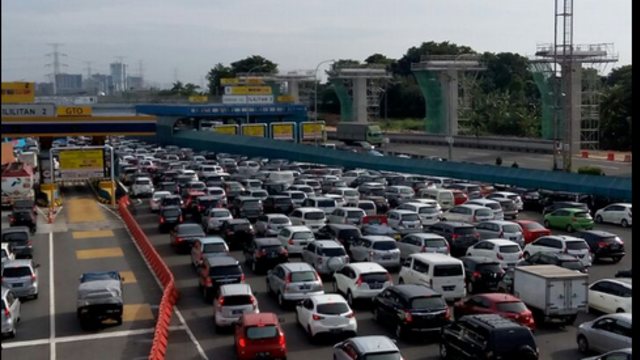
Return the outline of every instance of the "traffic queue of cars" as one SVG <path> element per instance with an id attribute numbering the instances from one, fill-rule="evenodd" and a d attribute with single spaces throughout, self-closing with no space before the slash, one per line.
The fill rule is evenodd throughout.
<path id="1" fill-rule="evenodd" d="M 515 294 L 509 294 L 514 282 L 506 276 L 520 266 L 546 263 L 585 273 L 594 261 L 608 258 L 617 263 L 625 255 L 624 244 L 616 235 L 594 230 L 590 207 L 556 207 L 555 196 L 567 202 L 568 193 L 547 193 L 498 185 L 472 184 L 462 180 L 355 169 L 344 169 L 312 164 L 236 156 L 168 146 L 161 148 L 131 140 L 115 142 L 128 185 L 152 186 L 153 192 L 138 189 L 129 194 L 149 196 L 149 208 L 158 213 L 158 227 L 170 233 L 167 240 L 178 253 L 190 253 L 202 299 L 213 306 L 215 329 L 233 328 L 235 353 L 240 359 L 260 357 L 286 358 L 286 340 L 276 313 L 262 313 L 253 290 L 246 282 L 241 262 L 265 279 L 267 291 L 282 309 L 294 309 L 298 324 L 313 342 L 319 337 L 348 338 L 334 346 L 334 359 L 360 359 L 371 353 L 385 354 L 384 359 L 401 359 L 400 351 L 393 341 L 381 336 L 359 336 L 354 308 L 367 303 L 376 321 L 388 327 L 396 338 L 431 332 L 441 335 L 440 354 L 443 358 L 513 358 L 538 359 L 539 351 L 533 335 L 537 322 L 546 320 Z M 622 312 L 631 317 L 627 302 L 615 309 L 605 306 L 618 298 L 630 302 L 631 282 L 622 278 L 596 282 L 589 287 L 588 309 L 608 313 Z M 631 204 L 614 204 L 597 211 L 596 222 L 613 222 L 625 226 L 631 226 Z M 530 220 L 517 220 L 518 212 L 525 209 L 545 210 L 544 225 Z M 590 343 L 586 328 L 577 340 L 579 350 L 610 350 Z M 570 232 L 573 236 L 552 234 L 555 227 Z M 325 294 L 323 282 L 332 282 L 334 291 Z M 242 250 L 242 260 L 231 255 L 231 250 Z M 631 346 L 629 335 L 617 348 Z M 394 284 L 391 273 L 398 273 L 398 284 Z M 592 207 L 597 201 L 588 198 Z"/>

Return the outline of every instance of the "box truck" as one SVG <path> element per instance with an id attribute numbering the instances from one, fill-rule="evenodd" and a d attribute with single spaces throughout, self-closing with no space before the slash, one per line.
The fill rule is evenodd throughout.
<path id="1" fill-rule="evenodd" d="M 366 141 L 373 145 L 381 145 L 383 142 L 383 134 L 379 126 L 371 123 L 340 123 L 337 125 L 336 136 L 337 139 L 346 143 L 347 144 L 351 144 L 358 141 Z"/>

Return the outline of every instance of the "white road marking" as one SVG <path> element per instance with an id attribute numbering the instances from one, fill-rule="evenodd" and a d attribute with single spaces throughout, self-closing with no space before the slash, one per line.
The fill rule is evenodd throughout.
<path id="1" fill-rule="evenodd" d="M 68 336 L 52 339 L 40 339 L 24 341 L 11 342 L 2 344 L 3 349 L 8 349 L 43 345 L 48 344 L 64 343 L 97 340 L 112 338 L 132 336 L 146 334 L 155 332 L 155 328 L 148 328 L 146 329 L 141 329 L 117 331 L 92 334 Z M 176 331 L 185 330 L 185 326 L 170 326 L 168 331 Z"/>
<path id="2" fill-rule="evenodd" d="M 177 305 L 174 306 L 174 310 L 179 320 L 190 339 L 193 342 L 202 358 L 202 359 L 209 360 L 202 347 L 198 341 L 190 328 L 187 324 L 184 318 L 178 309 Z M 158 278 L 150 265 L 147 260 L 142 254 L 142 252 L 135 240 L 133 240 L 133 236 L 130 232 L 127 226 L 124 226 L 125 231 L 128 233 L 133 243 L 136 247 L 139 253 L 159 287 L 163 290 L 162 284 Z M 101 203 L 97 204 L 102 207 L 119 218 L 120 218 L 119 214 L 115 211 L 109 207 Z"/>
<path id="3" fill-rule="evenodd" d="M 50 359 L 55 360 L 56 358 L 55 328 L 55 311 L 54 274 L 54 257 L 53 236 L 53 232 L 49 232 L 49 261 L 50 265 L 49 269 L 50 273 L 49 279 L 50 297 Z"/>

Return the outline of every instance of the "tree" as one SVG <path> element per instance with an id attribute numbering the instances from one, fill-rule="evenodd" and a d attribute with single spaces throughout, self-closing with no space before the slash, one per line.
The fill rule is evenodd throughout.
<path id="1" fill-rule="evenodd" d="M 600 107 L 600 148 L 608 150 L 630 150 L 632 143 L 632 121 L 631 108 L 632 104 L 631 91 L 631 83 L 632 73 L 631 65 L 628 65 L 612 70 L 605 82 L 608 86 L 603 95 Z"/>
<path id="2" fill-rule="evenodd" d="M 393 69 L 392 69 L 395 74 L 403 76 L 409 76 L 412 74 L 411 69 L 411 63 L 416 63 L 420 61 L 422 56 L 429 55 L 455 55 L 467 53 L 475 53 L 470 47 L 464 46 L 457 46 L 459 45 L 447 41 L 438 43 L 431 41 L 427 42 L 423 42 L 419 47 L 412 47 L 407 50 L 406 54 L 395 63 Z"/>
<path id="3" fill-rule="evenodd" d="M 170 89 L 170 93 L 175 94 L 181 94 L 184 90 L 184 84 L 180 81 L 176 81 L 175 83 L 174 81 L 172 88 Z"/>
<path id="4" fill-rule="evenodd" d="M 200 87 L 201 86 L 190 83 L 186 83 L 188 84 L 185 84 L 180 94 L 187 97 L 190 96 L 192 96 L 198 94 L 198 91 L 197 91 Z"/>
<path id="5" fill-rule="evenodd" d="M 379 64 L 384 65 L 388 67 L 392 64 L 397 60 L 389 58 L 379 53 L 374 53 L 376 54 L 371 55 L 365 59 L 365 63 L 370 65 L 373 64 Z"/>
<path id="6" fill-rule="evenodd" d="M 235 75 L 230 67 L 226 66 L 221 63 L 217 63 L 208 73 L 206 77 L 208 81 L 208 90 L 210 95 L 218 95 L 221 91 L 220 79 L 234 77 Z"/>
<path id="7" fill-rule="evenodd" d="M 273 73 L 277 73 L 277 64 L 274 63 L 261 56 L 257 55 L 253 55 L 244 59 L 231 63 L 231 70 L 234 74 L 243 73 L 253 72 L 266 73 L 272 74 Z"/>

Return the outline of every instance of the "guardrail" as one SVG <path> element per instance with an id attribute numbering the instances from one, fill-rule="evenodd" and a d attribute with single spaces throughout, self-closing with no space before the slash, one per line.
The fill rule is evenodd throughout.
<path id="1" fill-rule="evenodd" d="M 479 137 L 458 135 L 460 136 L 453 136 L 454 141 L 452 146 L 457 147 L 477 148 L 519 152 L 547 153 L 549 154 L 553 153 L 553 141 L 547 140 L 527 138 L 503 137 L 493 137 L 485 136 Z M 449 146 L 444 135 L 406 133 L 386 133 L 385 136 L 389 138 L 390 143 L 407 144 L 430 145 Z M 328 131 L 327 135 L 329 139 L 336 139 L 336 131 Z"/>
<path id="2" fill-rule="evenodd" d="M 163 286 L 163 295 L 159 307 L 158 319 L 157 320 L 152 345 L 149 356 L 150 360 L 160 360 L 165 358 L 168 342 L 169 330 L 168 330 L 174 307 L 178 299 L 179 295 L 175 285 L 174 277 L 172 273 L 155 249 L 144 232 L 129 211 L 128 206 L 130 204 L 129 197 L 125 195 L 118 201 L 118 211 L 128 229 L 133 236 L 134 240 L 143 254 L 148 263 Z"/>

